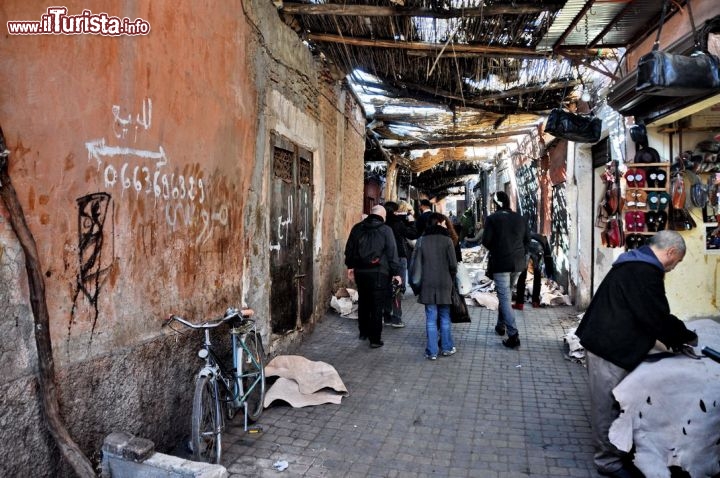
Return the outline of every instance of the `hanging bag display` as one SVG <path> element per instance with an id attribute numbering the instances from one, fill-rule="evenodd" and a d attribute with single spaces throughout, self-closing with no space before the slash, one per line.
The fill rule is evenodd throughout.
<path id="1" fill-rule="evenodd" d="M 605 198 L 603 201 L 605 211 L 610 213 L 604 223 L 604 229 L 601 233 L 601 238 L 603 246 L 611 248 L 622 247 L 625 245 L 625 237 L 621 213 L 624 201 L 621 195 L 621 189 L 619 185 L 620 180 L 619 161 L 610 159 L 603 174 L 603 178 L 606 185 Z M 633 174 L 633 178 L 637 173 L 637 170 L 628 170 L 628 174 Z M 644 172 L 642 175 L 644 185 Z"/>
<path id="2" fill-rule="evenodd" d="M 603 246 L 611 248 L 623 247 L 625 244 L 625 240 L 622 219 L 618 218 L 613 218 L 608 221 L 606 228 L 601 234 L 601 238 Z"/>
<path id="3" fill-rule="evenodd" d="M 592 115 L 582 115 L 569 112 L 561 108 L 556 108 L 551 111 L 545 125 L 545 132 L 551 134 L 556 137 L 580 143 L 595 143 L 599 141 L 602 129 L 602 120 Z"/>
<path id="4" fill-rule="evenodd" d="M 636 91 L 646 94 L 664 96 L 691 96 L 714 92 L 720 89 L 720 59 L 706 51 L 703 51 L 698 43 L 690 2 L 686 3 L 695 41 L 695 50 L 690 56 L 674 54 L 659 51 L 659 41 L 669 1 L 664 0 L 660 21 L 655 42 L 650 53 L 642 56 L 638 62 Z"/>

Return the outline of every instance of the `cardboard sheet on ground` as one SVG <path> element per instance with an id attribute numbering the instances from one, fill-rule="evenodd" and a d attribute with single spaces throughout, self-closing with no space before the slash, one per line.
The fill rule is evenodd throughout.
<path id="1" fill-rule="evenodd" d="M 263 406 L 268 407 L 274 400 L 282 400 L 296 408 L 327 403 L 334 403 L 339 404 L 343 396 L 347 396 L 348 392 L 335 368 L 325 362 L 317 361 L 311 361 L 301 356 L 295 355 L 285 355 L 276 357 L 267 364 L 265 368 L 266 377 L 275 376 L 279 377 L 266 393 Z"/>
<path id="2" fill-rule="evenodd" d="M 613 422 L 609 435 L 611 441 L 620 450 L 629 451 L 634 443 L 636 448 L 634 463 L 647 477 L 670 478 L 669 466 L 678 466 L 694 477 L 711 477 L 720 471 L 720 364 L 706 357 L 696 360 L 680 355 L 660 359 L 655 362 L 643 362 L 612 391 L 624 412 Z M 699 338 L 699 346 L 694 348 L 698 354 L 704 345 L 720 351 L 720 324 L 712 320 L 703 319 L 687 322 L 688 328 L 695 330 Z"/>

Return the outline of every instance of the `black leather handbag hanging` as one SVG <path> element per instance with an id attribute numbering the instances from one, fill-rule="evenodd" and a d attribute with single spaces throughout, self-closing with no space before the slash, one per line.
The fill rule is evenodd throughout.
<path id="1" fill-rule="evenodd" d="M 659 41 L 669 1 L 664 1 L 656 39 L 650 53 L 642 56 L 639 61 L 637 69 L 637 80 L 636 91 L 650 95 L 667 96 L 693 96 L 720 90 L 720 59 L 706 51 L 702 50 L 697 40 L 697 35 L 689 1 L 687 6 L 695 41 L 695 50 L 690 56 L 666 53 L 659 50 Z"/>
<path id="2" fill-rule="evenodd" d="M 551 112 L 546 122 L 545 128 L 545 132 L 551 134 L 556 137 L 582 143 L 595 143 L 599 141 L 602 129 L 602 120 L 592 115 L 583 115 L 571 113 L 560 108 L 555 108 Z"/>

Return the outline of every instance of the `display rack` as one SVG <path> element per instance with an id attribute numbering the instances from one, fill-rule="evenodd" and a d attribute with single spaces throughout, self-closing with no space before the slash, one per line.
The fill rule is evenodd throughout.
<path id="1" fill-rule="evenodd" d="M 667 228 L 667 219 L 662 228 L 655 231 L 650 231 L 645 221 L 648 213 L 660 210 L 664 211 L 666 215 L 669 213 L 669 204 L 666 204 L 661 210 L 661 205 L 654 209 L 650 203 L 651 193 L 655 193 L 657 198 L 657 193 L 667 193 L 666 200 L 670 200 L 669 196 L 671 179 L 670 176 L 670 162 L 655 162 L 653 163 L 627 163 L 628 172 L 623 176 L 624 184 L 625 198 L 628 198 L 628 191 L 641 191 L 645 193 L 646 199 L 643 205 L 633 204 L 626 199 L 623 211 L 625 243 L 627 248 L 633 248 L 633 241 L 628 241 L 628 236 L 634 235 L 651 236 L 655 235 L 657 231 Z M 654 186 L 650 186 L 648 182 L 648 171 L 654 168 L 662 170 L 666 176 L 663 187 Z M 636 169 L 641 169 L 645 174 L 644 184 L 641 188 L 627 181 L 628 176 Z M 635 220 L 627 221 L 633 217 L 627 214 L 641 211 L 642 215 L 636 215 L 642 218 L 642 227 L 638 226 L 639 221 Z"/>

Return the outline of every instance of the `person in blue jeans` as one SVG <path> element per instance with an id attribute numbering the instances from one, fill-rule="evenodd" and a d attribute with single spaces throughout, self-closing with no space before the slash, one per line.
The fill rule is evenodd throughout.
<path id="1" fill-rule="evenodd" d="M 451 356 L 457 352 L 452 336 L 450 314 L 451 296 L 453 284 L 457 271 L 457 263 L 454 245 L 449 233 L 447 219 L 442 214 L 432 213 L 428 216 L 428 220 L 424 233 L 417 241 L 414 260 L 411 269 L 411 277 L 416 275 L 418 266 L 421 272 L 418 302 L 425 305 L 427 343 L 425 351 L 425 357 L 430 360 L 436 360 L 438 355 Z"/>
<path id="2" fill-rule="evenodd" d="M 512 303 L 512 290 L 521 272 L 527 268 L 526 254 L 528 254 L 530 243 L 530 235 L 526 220 L 519 214 L 511 210 L 509 196 L 501 190 L 492 194 L 492 201 L 495 207 L 495 212 L 486 218 L 482 240 L 482 244 L 489 252 L 488 265 L 486 275 L 494 280 L 497 294 L 499 300 L 498 317 L 495 328 L 495 332 L 502 337 L 507 332 L 507 338 L 501 343 L 508 348 L 515 348 L 520 346 L 519 332 L 517 328 Z"/>

